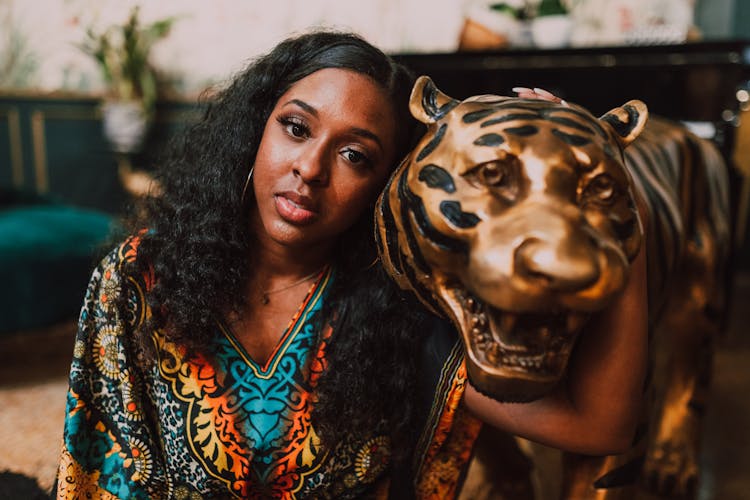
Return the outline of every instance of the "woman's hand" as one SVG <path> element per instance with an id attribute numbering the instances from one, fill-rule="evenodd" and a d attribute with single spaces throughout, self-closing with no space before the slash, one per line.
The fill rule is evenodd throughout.
<path id="1" fill-rule="evenodd" d="M 544 89 L 538 88 L 515 87 L 511 90 L 517 93 L 519 98 L 544 100 L 567 105 L 567 102 Z"/>

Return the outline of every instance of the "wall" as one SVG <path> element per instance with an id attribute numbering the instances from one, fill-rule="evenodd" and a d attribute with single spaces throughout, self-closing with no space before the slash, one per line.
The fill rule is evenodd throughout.
<path id="1" fill-rule="evenodd" d="M 88 28 L 100 33 L 109 25 L 123 23 L 134 5 L 141 4 L 141 18 L 145 23 L 175 15 L 179 18 L 167 39 L 159 42 L 154 49 L 153 64 L 171 79 L 176 92 L 193 97 L 211 83 L 224 80 L 240 69 L 254 56 L 266 51 L 287 34 L 319 26 L 354 30 L 388 52 L 449 52 L 456 49 L 464 14 L 473 5 L 495 3 L 491 0 L 279 0 L 271 2 L 263 0 L 140 0 L 0 0 L 0 88 L 100 92 L 104 86 L 93 59 L 78 49 Z M 564 0 L 580 11 L 590 7 L 600 19 L 594 21 L 605 26 L 608 21 L 601 17 L 609 12 L 614 19 L 619 8 L 645 1 L 656 11 L 670 9 L 677 5 L 695 3 L 696 23 L 706 35 L 712 38 L 728 38 L 740 33 L 742 15 L 732 15 L 737 8 L 750 15 L 749 0 Z M 504 0 L 514 4 L 533 3 L 539 0 Z M 744 26 L 745 34 L 749 35 L 750 26 Z"/>
<path id="2" fill-rule="evenodd" d="M 167 38 L 154 46 L 153 65 L 170 75 L 180 93 L 195 94 L 211 83 L 225 78 L 242 68 L 248 59 L 267 50 L 287 34 L 319 26 L 323 26 L 356 31 L 386 51 L 450 51 L 456 49 L 464 0 L 384 0 L 352 1 L 328 0 L 278 0 L 271 2 L 259 0 L 163 0 L 150 2 L 131 0 L 0 0 L 0 69 L 10 59 L 9 52 L 20 52 L 18 67 L 12 81 L 5 83 L 0 75 L 0 87 L 31 87 L 43 90 L 71 90 L 86 91 L 102 89 L 101 81 L 92 59 L 76 48 L 84 38 L 85 29 L 91 28 L 98 32 L 115 23 L 123 23 L 134 4 L 141 3 L 141 18 L 146 23 L 169 16 L 177 16 L 178 20 Z"/>

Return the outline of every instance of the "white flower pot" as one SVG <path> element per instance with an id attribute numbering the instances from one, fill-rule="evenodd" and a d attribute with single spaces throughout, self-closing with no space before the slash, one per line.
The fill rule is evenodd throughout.
<path id="1" fill-rule="evenodd" d="M 135 153 L 141 150 L 150 123 L 143 110 L 141 103 L 136 101 L 107 101 L 102 104 L 102 114 L 103 132 L 115 152 L 122 153 Z"/>
<path id="2" fill-rule="evenodd" d="M 538 17 L 532 20 L 531 27 L 531 32 L 534 45 L 539 48 L 559 48 L 567 46 L 569 44 L 573 23 L 569 15 L 561 14 L 563 15 L 553 15 Z"/>

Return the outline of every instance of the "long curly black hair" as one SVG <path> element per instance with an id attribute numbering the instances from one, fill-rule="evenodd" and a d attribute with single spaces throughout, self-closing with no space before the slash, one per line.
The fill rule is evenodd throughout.
<path id="1" fill-rule="evenodd" d="M 214 319 L 239 311 L 245 300 L 245 286 L 252 270 L 255 237 L 249 232 L 247 209 L 243 208 L 242 191 L 250 167 L 254 162 L 266 121 L 279 97 L 296 82 L 322 68 L 341 68 L 364 74 L 380 85 L 391 99 L 397 118 L 397 158 L 404 157 L 419 131 L 407 108 L 413 78 L 409 72 L 357 35 L 325 31 L 306 34 L 283 41 L 268 54 L 255 60 L 231 84 L 208 102 L 202 119 L 183 133 L 173 144 L 157 176 L 163 194 L 146 199 L 129 226 L 133 232 L 148 228 L 142 236 L 132 272 L 143 273 L 151 266 L 157 281 L 146 297 L 154 315 L 139 333 L 143 346 L 151 330 L 161 328 L 169 339 L 195 350 L 207 350 L 217 331 Z M 338 241 L 334 258 L 337 276 L 320 321 L 332 323 L 334 332 L 326 349 L 328 367 L 316 386 L 318 401 L 313 414 L 316 430 L 326 444 L 333 445 L 344 434 L 366 435 L 385 426 L 390 431 L 395 450 L 405 451 L 413 436 L 413 395 L 422 319 L 412 302 L 389 280 L 379 265 L 371 265 L 377 254 L 374 241 L 373 204 Z"/>

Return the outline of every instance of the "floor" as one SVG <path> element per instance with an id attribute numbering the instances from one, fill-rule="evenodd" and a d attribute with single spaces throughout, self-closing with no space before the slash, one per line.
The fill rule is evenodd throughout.
<path id="1" fill-rule="evenodd" d="M 54 329 L 29 335 L 22 339 L 1 339 L 0 345 L 0 471 L 9 470 L 37 478 L 39 485 L 48 490 L 54 481 L 62 430 L 67 385 L 66 374 L 72 350 L 72 323 Z M 702 474 L 698 500 L 750 500 L 750 384 L 750 272 L 737 275 L 728 331 L 719 343 L 715 358 L 714 377 L 710 404 L 706 417 L 702 456 Z"/>
<path id="2" fill-rule="evenodd" d="M 736 276 L 729 327 L 725 336 L 721 341 L 714 360 L 714 375 L 710 400 L 707 412 L 701 459 L 702 471 L 699 500 L 735 500 L 750 499 L 750 271 Z"/>

